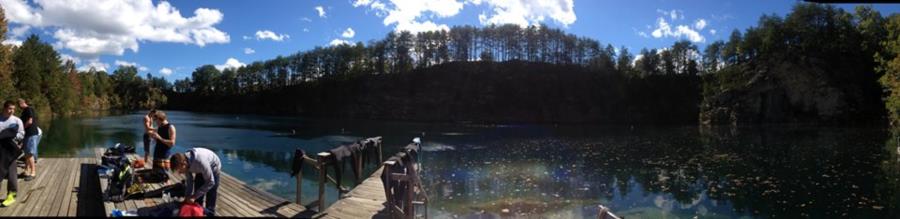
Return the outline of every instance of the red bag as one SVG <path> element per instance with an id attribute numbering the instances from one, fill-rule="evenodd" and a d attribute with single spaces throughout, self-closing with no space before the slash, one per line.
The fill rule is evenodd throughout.
<path id="1" fill-rule="evenodd" d="M 204 216 L 204 212 L 203 207 L 196 203 L 189 203 L 187 204 L 183 204 L 179 211 L 179 217 L 202 217 Z"/>
<path id="2" fill-rule="evenodd" d="M 143 160 L 139 159 L 135 160 L 132 164 L 132 167 L 136 169 L 141 168 L 145 167 L 143 166 L 145 165 Z"/>

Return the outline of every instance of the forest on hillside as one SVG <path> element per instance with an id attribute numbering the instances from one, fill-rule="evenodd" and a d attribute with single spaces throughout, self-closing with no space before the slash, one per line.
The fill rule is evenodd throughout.
<path id="1" fill-rule="evenodd" d="M 885 17 L 870 7 L 860 6 L 851 12 L 825 4 L 797 3 L 786 16 L 762 15 L 756 27 L 732 31 L 728 40 L 709 42 L 702 51 L 695 44 L 683 40 L 663 49 L 643 49 L 634 55 L 627 50 L 544 26 L 521 27 L 514 25 L 476 27 L 460 26 L 441 31 L 419 33 L 391 32 L 385 38 L 368 42 L 324 47 L 221 71 L 210 65 L 198 67 L 191 77 L 176 81 L 169 107 L 181 109 L 292 115 L 417 120 L 516 122 L 595 122 L 715 124 L 810 123 L 857 124 L 886 124 L 886 118 L 897 118 L 900 102 L 893 90 L 898 90 L 897 63 L 897 13 Z"/>

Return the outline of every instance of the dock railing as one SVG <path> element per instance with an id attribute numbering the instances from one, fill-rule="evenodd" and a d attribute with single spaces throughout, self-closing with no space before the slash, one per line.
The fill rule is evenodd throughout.
<path id="1" fill-rule="evenodd" d="M 343 169 L 346 163 L 344 160 L 337 162 L 334 158 L 335 155 L 328 151 L 317 153 L 315 159 L 307 156 L 303 150 L 297 149 L 294 155 L 294 171 L 296 182 L 296 203 L 307 207 L 318 206 L 318 211 L 323 211 L 325 208 L 325 185 L 329 182 L 334 184 L 340 196 L 350 191 L 341 185 L 340 178 L 337 174 L 343 174 L 336 169 Z M 354 184 L 358 185 L 361 181 L 366 164 L 371 163 L 381 163 L 383 159 L 382 150 L 382 138 L 379 136 L 361 140 L 350 145 L 343 145 L 338 147 L 347 147 L 354 152 L 350 158 L 354 179 Z M 303 205 L 302 198 L 303 169 L 309 166 L 313 167 L 318 174 L 318 196 L 317 200 Z M 335 169 L 334 177 L 328 173 L 329 166 Z"/>
<path id="2" fill-rule="evenodd" d="M 427 217 L 427 208 L 428 198 L 422 184 L 419 176 L 421 169 L 419 165 L 419 159 L 418 154 L 420 147 L 419 143 L 415 142 L 408 145 L 400 152 L 393 156 L 383 163 L 382 180 L 384 184 L 388 210 L 393 217 L 406 218 Z M 424 210 L 422 215 L 416 215 L 416 206 L 423 206 Z"/>

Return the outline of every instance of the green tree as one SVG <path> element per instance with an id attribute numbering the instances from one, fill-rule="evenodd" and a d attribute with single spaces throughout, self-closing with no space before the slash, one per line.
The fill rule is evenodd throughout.
<path id="1" fill-rule="evenodd" d="M 16 51 L 13 61 L 15 67 L 12 75 L 13 77 L 12 83 L 13 82 L 20 96 L 33 102 L 45 101 L 41 91 L 41 86 L 42 76 L 41 71 L 42 69 L 39 62 L 38 51 L 41 43 L 37 35 L 30 35 Z M 47 107 L 45 105 L 40 107 Z"/>
<path id="2" fill-rule="evenodd" d="M 900 14 L 894 14 L 888 18 L 885 24 L 886 35 L 885 40 L 880 44 L 883 48 L 883 52 L 876 55 L 876 59 L 879 65 L 877 69 L 882 75 L 879 81 L 883 87 L 887 88 L 888 94 L 885 105 L 889 112 L 889 116 L 891 119 L 891 123 L 895 126 L 900 125 Z"/>
<path id="3" fill-rule="evenodd" d="M 146 90 L 143 89 L 143 80 L 137 76 L 137 68 L 133 66 L 119 66 L 110 77 L 111 81 L 114 86 L 113 89 L 116 95 L 118 96 L 116 105 L 123 108 L 130 109 L 136 109 L 141 105 L 141 101 L 146 97 Z"/>
<path id="4" fill-rule="evenodd" d="M 0 100 L 9 100 L 16 96 L 16 90 L 13 84 L 12 59 L 12 47 L 7 45 L 0 44 Z M 5 18 L 5 12 L 3 8 L 0 8 L 0 41 L 6 40 L 7 26 L 7 21 Z"/>
<path id="5" fill-rule="evenodd" d="M 192 82 L 191 86 L 194 91 L 198 92 L 202 95 L 209 95 L 216 91 L 216 81 L 220 77 L 221 73 L 215 66 L 211 65 L 204 65 L 197 68 L 192 74 Z"/>
<path id="6" fill-rule="evenodd" d="M 724 46 L 724 42 L 720 40 L 714 42 L 710 44 L 704 49 L 703 58 L 703 64 L 702 66 L 703 72 L 708 74 L 717 72 L 720 68 L 722 63 L 722 57 L 721 59 L 722 50 Z"/>
<path id="7" fill-rule="evenodd" d="M 617 61 L 616 66 L 620 74 L 627 76 L 635 76 L 636 73 L 632 64 L 633 57 L 632 56 L 629 52 L 626 47 L 622 46 L 619 51 L 619 53 L 617 57 Z"/>

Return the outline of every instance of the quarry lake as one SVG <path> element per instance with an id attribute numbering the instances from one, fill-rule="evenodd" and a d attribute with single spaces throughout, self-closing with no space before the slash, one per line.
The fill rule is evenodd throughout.
<path id="1" fill-rule="evenodd" d="M 900 148 L 895 134 L 880 128 L 840 128 L 797 126 L 771 126 L 747 128 L 728 128 L 620 126 L 435 124 L 427 123 L 363 120 L 312 119 L 250 115 L 212 114 L 171 111 L 168 120 L 177 127 L 177 151 L 182 152 L 191 147 L 205 147 L 219 153 L 225 172 L 251 185 L 290 200 L 294 200 L 296 181 L 289 175 L 293 152 L 297 147 L 315 153 L 372 136 L 383 136 L 386 157 L 398 151 L 415 137 L 424 139 L 420 159 L 423 168 L 422 177 L 429 198 L 428 215 L 435 218 L 493 218 L 507 215 L 548 218 L 595 218 L 600 204 L 611 208 L 615 214 L 629 218 L 770 218 L 814 217 L 895 218 L 900 215 Z M 45 132 L 39 148 L 39 157 L 92 157 L 94 148 L 108 147 L 120 143 L 136 146 L 138 153 L 142 153 L 142 117 L 146 112 L 80 118 L 55 119 L 41 125 Z M 304 173 L 302 196 L 306 203 L 318 196 L 317 174 Z M 337 200 L 337 191 L 330 185 L 326 190 L 328 203 Z"/>

